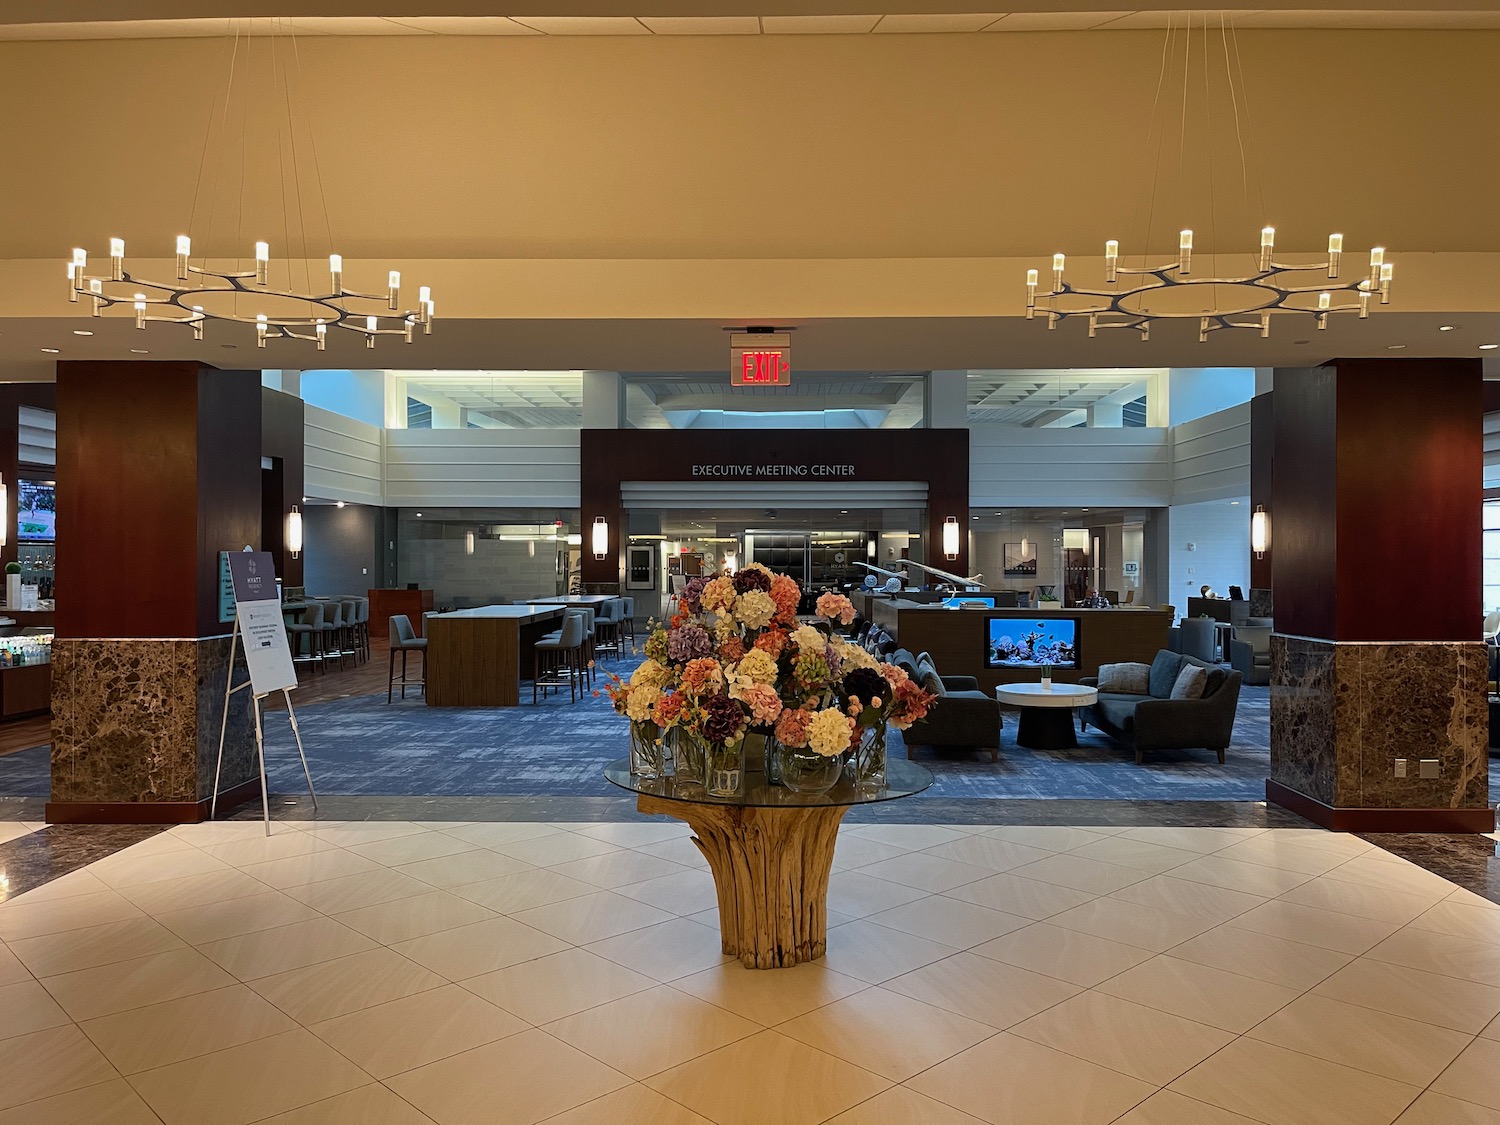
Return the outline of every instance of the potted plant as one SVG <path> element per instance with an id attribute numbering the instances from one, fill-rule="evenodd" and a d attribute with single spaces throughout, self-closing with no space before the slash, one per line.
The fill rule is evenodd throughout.
<path id="1" fill-rule="evenodd" d="M 6 586 L 6 606 L 13 610 L 19 607 L 21 599 L 22 569 L 18 562 L 13 561 L 5 564 Z"/>

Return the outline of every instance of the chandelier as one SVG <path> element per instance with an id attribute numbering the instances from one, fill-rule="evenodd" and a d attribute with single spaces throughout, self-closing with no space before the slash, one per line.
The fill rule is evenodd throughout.
<path id="1" fill-rule="evenodd" d="M 255 269 L 246 271 L 221 271 L 190 263 L 191 240 L 181 234 L 176 241 L 176 282 L 155 281 L 133 275 L 126 269 L 124 240 L 111 238 L 108 275 L 89 276 L 87 250 L 75 247 L 67 267 L 70 301 L 90 300 L 92 316 L 101 317 L 105 308 L 128 304 L 133 307 L 136 328 L 144 330 L 148 321 L 190 326 L 195 340 L 203 340 L 205 322 L 218 321 L 255 326 L 258 347 L 264 348 L 269 337 L 313 342 L 319 351 L 325 350 L 328 328 L 336 327 L 364 335 L 367 348 L 374 348 L 377 335 L 400 335 L 410 344 L 417 326 L 430 335 L 435 309 L 429 286 L 420 286 L 415 309 L 401 310 L 399 271 L 390 270 L 385 294 L 361 292 L 344 287 L 342 256 L 329 255 L 330 284 L 327 293 L 303 293 L 269 286 L 270 252 L 267 242 L 255 242 Z M 200 301 L 236 294 L 261 295 L 301 302 L 308 309 L 304 315 L 277 316 L 212 309 Z M 385 301 L 385 311 L 377 313 L 349 306 L 350 299 L 363 302 Z"/>
<path id="2" fill-rule="evenodd" d="M 1177 260 L 1154 266 L 1126 267 L 1119 265 L 1119 242 L 1111 239 L 1105 245 L 1105 282 L 1109 289 L 1075 286 L 1064 278 L 1066 255 L 1053 255 L 1051 287 L 1041 311 L 1047 318 L 1049 330 L 1070 317 L 1086 317 L 1090 339 L 1101 329 L 1132 328 L 1148 341 L 1152 320 L 1198 319 L 1200 343 L 1212 332 L 1224 329 L 1252 329 L 1269 338 L 1272 315 L 1292 313 L 1315 317 L 1317 330 L 1324 330 L 1333 314 L 1356 312 L 1361 320 L 1369 316 L 1372 298 L 1378 295 L 1380 304 L 1389 304 L 1393 270 L 1382 246 L 1370 249 L 1368 276 L 1338 284 L 1293 285 L 1298 275 L 1322 271 L 1330 281 L 1338 281 L 1343 248 L 1343 235 L 1330 234 L 1326 260 L 1307 264 L 1286 264 L 1273 261 L 1275 228 L 1262 228 L 1256 269 L 1246 274 L 1226 277 L 1191 277 L 1193 230 L 1181 230 Z M 1205 287 L 1211 308 L 1195 310 L 1148 307 L 1151 295 L 1171 291 L 1184 292 Z M 1039 270 L 1027 270 L 1026 319 L 1034 319 L 1038 310 Z M 1221 286 L 1245 290 L 1245 299 L 1235 308 L 1216 306 Z M 1335 304 L 1335 294 L 1351 294 L 1354 299 Z M 1085 299 L 1061 305 L 1058 298 L 1076 297 Z"/>

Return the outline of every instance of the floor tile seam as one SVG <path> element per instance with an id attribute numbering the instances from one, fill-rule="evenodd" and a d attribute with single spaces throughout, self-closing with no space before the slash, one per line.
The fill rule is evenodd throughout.
<path id="1" fill-rule="evenodd" d="M 464 926 L 483 923 L 505 915 L 488 907 L 456 895 L 450 896 L 460 902 L 465 903 L 487 912 L 490 916 L 456 924 L 430 931 L 396 938 L 388 941 L 360 929 L 349 922 L 343 920 L 342 916 L 368 910 L 374 910 L 423 897 L 434 892 L 427 892 L 423 894 L 415 895 L 330 914 L 322 914 L 330 920 L 335 921 L 385 948 L 389 948 L 395 944 L 441 933 Z"/>
<path id="2" fill-rule="evenodd" d="M 316 920 L 315 918 L 301 918 L 290 921 L 280 921 L 269 924 L 258 924 L 253 928 L 238 932 L 225 934 L 199 940 L 191 939 L 154 915 L 153 920 L 188 945 L 201 949 L 203 946 L 235 939 Z M 312 912 L 319 917 L 328 917 L 312 907 L 292 899 L 283 892 L 279 892 L 286 898 Z M 228 902 L 243 902 L 243 899 L 228 900 Z M 185 908 L 193 911 L 199 908 Z M 204 904 L 211 906 L 220 904 Z"/>
<path id="3" fill-rule="evenodd" d="M 1159 1083 L 1152 1079 L 1144 1078 L 1140 1076 L 1118 1068 L 1107 1063 L 1078 1054 L 1071 1048 L 1072 1042 L 1067 1046 L 1060 1046 L 1033 1038 L 1020 1031 L 1016 1030 L 1021 1024 L 1017 1024 L 1006 1030 L 1011 1034 L 1035 1044 L 1074 1058 L 1085 1063 L 1107 1070 L 1138 1082 L 1146 1083 L 1154 1088 L 1151 1096 L 1164 1090 L 1171 1084 L 1198 1065 L 1200 1063 L 1194 1063 L 1164 1083 Z M 1231 1036 L 1230 1040 L 1199 1062 L 1205 1061 L 1220 1050 L 1232 1043 L 1235 1038 L 1240 1038 L 1236 1034 L 1225 1029 L 1212 1027 L 1195 1020 L 1190 1020 L 1186 1017 L 1177 1016 L 1173 1018 L 1184 1020 L 1222 1033 Z M 1025 1023 L 1034 1018 L 1034 1016 L 1020 1022 Z M 1109 997 L 1111 999 L 1120 1000 L 1123 998 Z M 1132 1001 L 1121 1001 L 1125 1003 L 1136 1003 Z M 1171 1013 L 1159 1013 L 1171 1016 Z M 1143 1007 L 1146 1005 L 1137 1005 Z"/>
<path id="4" fill-rule="evenodd" d="M 238 983 L 249 986 L 255 981 L 261 980 L 284 973 L 309 968 L 358 953 L 371 951 L 367 949 L 340 953 L 324 957 L 286 969 L 279 969 L 253 977 L 241 977 L 232 969 L 218 961 L 208 952 L 204 946 L 190 946 L 233 977 Z M 205 945 L 217 944 L 214 941 Z M 258 933 L 263 933 L 268 931 L 254 931 Z M 303 923 L 294 923 L 291 925 L 298 925 Z M 232 939 L 219 939 L 223 940 L 234 940 Z"/>
<path id="5" fill-rule="evenodd" d="M 565 1047 L 583 1054 L 594 1062 L 619 1075 L 631 1084 L 647 1084 L 650 1080 L 659 1078 L 671 1070 L 700 1060 L 719 1051 L 759 1035 L 767 1033 L 769 1029 L 756 1024 L 755 1029 L 745 1034 L 737 1035 L 728 1041 L 698 1052 L 639 1078 L 634 1077 L 580 1045 L 572 1043 L 552 1032 L 545 1025 L 537 1026 L 532 1029 L 546 1036 Z M 836 1056 L 828 1055 L 840 1062 L 844 1061 Z M 562 1021 L 550 1021 L 555 1024 Z M 799 1041 L 800 1046 L 807 1047 Z M 807 1048 L 813 1050 L 818 1048 Z"/>
<path id="6" fill-rule="evenodd" d="M 1476 1039 L 1481 1038 L 1484 1030 L 1495 1018 L 1500 1017 L 1500 1010 L 1477 1031 L 1471 1032 L 1445 1024 L 1440 1023 L 1404 1012 L 1391 1011 L 1357 999 L 1351 999 L 1344 996 L 1335 996 L 1319 991 L 1330 977 L 1309 989 L 1299 999 L 1309 996 L 1315 996 L 1320 999 L 1333 1001 L 1384 1015 L 1403 1019 L 1441 1030 L 1454 1032 L 1458 1034 L 1469 1035 Z M 1388 966 L 1394 968 L 1407 968 L 1407 966 Z"/>
<path id="7" fill-rule="evenodd" d="M 1114 899 L 1155 910 L 1159 909 L 1167 912 L 1174 913 L 1180 916 L 1205 920 L 1211 917 L 1215 919 L 1210 929 L 1227 924 L 1272 900 L 1262 896 L 1254 895 L 1249 892 L 1233 891 L 1228 888 L 1216 888 L 1230 893 L 1247 895 L 1261 900 L 1252 905 L 1241 908 L 1226 917 L 1204 913 L 1191 913 L 1181 910 L 1174 910 L 1164 907 L 1158 907 L 1150 904 L 1136 902 L 1132 899 L 1120 898 L 1121 894 L 1142 884 L 1133 884 L 1129 887 L 1124 887 L 1100 897 Z M 1209 886 L 1206 884 L 1195 884 L 1195 886 Z"/>
<path id="8" fill-rule="evenodd" d="M 1149 946 L 1141 945 L 1122 936 L 1114 935 L 1107 937 L 1089 930 L 1081 929 L 1060 920 L 1063 915 L 1059 914 L 1047 919 L 1048 923 L 1069 931 L 1071 933 L 1108 941 L 1157 956 L 1161 955 L 1168 950 Z M 1189 941 L 1217 927 L 1210 925 L 1183 941 Z M 1196 924 L 1201 920 L 1185 915 L 1177 914 L 1174 916 L 1188 919 Z M 1176 913 L 1160 909 L 1157 913 Z M 1167 948 L 1174 948 L 1184 942 L 1179 942 Z M 1070 911 L 1063 911 L 1064 915 Z M 1144 907 L 1142 909 L 1155 909 Z M 1140 905 L 1132 903 L 1128 905 Z M 1090 904 L 1080 904 L 1086 906 Z"/>
<path id="9" fill-rule="evenodd" d="M 230 977 L 230 984 L 218 984 L 158 1000 L 149 1000 L 95 1015 L 80 1018 L 72 1015 L 59 997 L 48 988 L 48 993 L 73 1022 L 81 1026 L 84 1022 L 116 1016 L 158 1004 L 165 1003 L 231 987 L 233 985 L 246 985 L 192 946 L 186 946 L 203 958 L 216 969 Z M 87 969 L 66 971 L 43 978 L 36 979 L 46 989 L 48 981 L 71 975 L 75 972 L 86 972 L 96 968 L 110 967 L 106 966 L 92 966 Z M 127 958 L 127 960 L 142 960 L 176 952 L 176 950 L 167 950 L 157 954 L 148 954 L 138 958 Z M 112 962 L 111 965 L 119 965 L 125 962 Z"/>
<path id="10" fill-rule="evenodd" d="M 167 1063 L 158 1064 L 135 1071 L 125 1071 L 109 1057 L 101 1043 L 94 1037 L 84 1025 L 88 1023 L 96 1023 L 101 1020 L 113 1018 L 118 1013 L 97 1017 L 92 1017 L 88 1020 L 74 1022 L 80 1031 L 86 1036 L 97 1051 L 110 1062 L 121 1075 L 127 1079 L 133 1074 L 138 1074 L 198 1058 L 202 1058 L 215 1053 L 219 1050 L 227 1050 L 290 1032 L 302 1026 L 295 1018 L 277 1008 L 277 1013 L 290 1021 L 293 1026 L 261 1034 L 254 1035 L 247 1039 L 228 1047 L 185 1056 Z M 249 988 L 244 982 L 237 981 L 233 984 L 222 986 L 206 991 L 228 991 L 235 988 Z M 196 993 L 181 997 L 175 997 L 167 1001 L 159 1001 L 154 1003 L 170 1003 L 174 1001 L 204 995 L 206 993 Z M 271 1004 L 252 989 L 251 992 L 258 998 Z M 149 1004 L 140 1007 L 149 1007 L 153 1005 Z"/>
<path id="11" fill-rule="evenodd" d="M 875 1074 L 884 1081 L 892 1085 L 902 1085 L 972 1049 L 976 1048 L 998 1036 L 1008 1033 L 1011 1029 L 994 1028 L 993 1025 L 985 1024 L 970 1017 L 963 1017 L 989 1030 L 989 1033 L 972 1043 L 952 1053 L 925 1066 L 906 1078 L 898 1079 L 873 1071 L 852 1061 L 823 1048 L 818 1047 L 796 1036 L 778 1030 L 777 1033 L 783 1035 L 804 1047 L 820 1051 L 841 1061 Z"/>
<path id="12" fill-rule="evenodd" d="M 1218 1106 L 1201 1098 L 1189 1095 L 1181 1091 L 1170 1089 L 1171 1083 L 1156 1093 L 1170 1093 L 1175 1096 L 1210 1109 L 1215 1109 L 1237 1114 L 1248 1121 L 1256 1122 L 1260 1125 L 1279 1125 L 1281 1124 L 1262 1117 L 1254 1116 L 1243 1107 L 1230 1110 L 1226 1107 Z M 1117 1125 L 1143 1103 L 1138 1103 L 1110 1122 L 1112 1125 Z M 1154 1093 L 1151 1097 L 1158 1096 Z"/>
<path id="13" fill-rule="evenodd" d="M 321 1098 L 290 1110 L 279 1109 L 268 1115 L 245 1123 L 245 1125 L 260 1125 L 265 1122 L 269 1122 L 288 1113 L 320 1105 L 360 1090 L 368 1089 L 372 1086 L 383 1088 L 391 1095 L 410 1107 L 422 1122 L 438 1125 L 433 1119 L 423 1114 L 383 1082 L 377 1079 L 368 1084 L 357 1086 L 325 1098 Z"/>
<path id="14" fill-rule="evenodd" d="M 441 983 L 431 985 L 418 989 L 414 992 L 387 1000 L 382 1000 L 371 1003 L 366 1003 L 345 1012 L 341 1012 L 336 1016 L 330 1016 L 323 1020 L 312 1021 L 318 1023 L 369 1010 L 383 1004 L 405 999 L 457 983 L 449 981 L 434 972 L 433 976 L 439 976 Z M 264 1000 L 270 1004 L 300 1027 L 311 1031 L 312 1025 L 305 1022 L 291 1011 L 284 1007 L 271 997 L 264 994 L 255 986 L 270 978 L 264 977 L 254 981 L 240 982 L 243 986 L 249 988 Z M 327 964 L 331 962 L 320 962 L 292 970 L 286 970 L 286 972 L 298 972 L 305 968 L 313 968 L 320 964 Z M 350 954 L 344 956 L 358 956 L 361 954 Z M 419 969 L 424 967 L 411 963 Z M 271 976 L 284 975 L 278 973 Z M 342 958 L 333 958 L 337 960 Z M 423 970 L 429 972 L 432 970 Z"/>
<path id="15" fill-rule="evenodd" d="M 1367 957 L 1379 963 L 1399 967 L 1416 969 L 1442 976 L 1459 983 L 1471 985 L 1475 984 L 1486 985 L 1490 987 L 1500 987 L 1485 981 L 1476 981 L 1471 978 L 1461 976 L 1425 965 L 1413 965 L 1400 961 L 1387 961 L 1382 958 L 1374 956 L 1375 951 L 1382 942 L 1359 957 Z"/>
<path id="16" fill-rule="evenodd" d="M 988 961 L 1035 975 L 1068 987 L 1077 990 L 1065 997 L 1003 1027 L 998 1029 L 1002 1031 L 1008 1030 L 1016 1024 L 1050 1009 L 1058 1004 L 1062 1003 L 1085 991 L 1090 991 L 1093 986 L 1085 986 L 1024 966 L 1004 961 L 986 954 L 977 953 L 978 946 L 967 949 L 958 950 L 950 954 L 877 984 L 871 984 L 864 982 L 866 988 L 873 987 L 885 987 L 893 981 L 898 980 L 960 956 L 965 955 L 981 956 Z M 975 1020 L 974 1016 L 968 1016 L 964 1013 L 929 1000 L 920 1001 L 968 1019 Z M 921 999 L 913 996 L 907 996 L 911 999 Z M 980 1019 L 974 1022 L 985 1022 Z M 986 1026 L 996 1026 L 990 1023 Z M 908 995 L 903 992 L 899 995 Z M 981 945 L 989 943 L 984 941 Z"/>
<path id="17" fill-rule="evenodd" d="M 382 1084 L 389 1080 L 397 1078 L 436 1064 L 473 1050 L 483 1048 L 532 1030 L 542 1030 L 526 1021 L 522 1020 L 523 1026 L 491 1039 L 464 1047 L 416 1065 L 407 1067 L 383 1078 L 372 1074 L 336 1045 L 314 1029 L 314 1025 L 299 1025 L 299 1028 L 314 1036 L 317 1040 L 365 1074 L 369 1074 L 374 1082 Z M 338 1016 L 317 1023 L 329 1023 L 344 1017 Z M 451 983 L 440 987 L 452 987 Z M 483 997 L 475 997 L 482 1001 Z"/>
<path id="18" fill-rule="evenodd" d="M 1182 947 L 1212 932 L 1210 930 L 1184 941 L 1156 956 L 1169 956 L 1201 967 L 1226 973 L 1260 985 L 1271 985 L 1298 991 L 1295 986 L 1278 984 L 1237 970 L 1218 965 L 1197 961 L 1192 958 L 1177 953 Z M 1334 975 L 1366 956 L 1366 954 L 1348 955 L 1352 959 L 1331 970 L 1308 988 L 1300 991 L 1299 995 L 1304 995 L 1323 984 Z M 1241 930 L 1240 932 L 1260 937 L 1276 937 L 1280 940 L 1294 940 L 1273 935 L 1260 934 L 1259 931 Z M 1302 942 L 1297 942 L 1294 944 L 1346 956 L 1339 951 L 1328 950 Z M 1240 929 L 1232 926 L 1232 921 L 1221 924 Z"/>
<path id="19" fill-rule="evenodd" d="M 236 894 L 220 899 L 215 899 L 188 907 L 175 906 L 158 913 L 170 913 L 202 907 L 214 906 L 243 899 L 270 892 L 275 892 L 279 889 L 263 882 L 251 875 L 236 869 L 239 873 L 257 883 L 263 889 L 251 891 L 245 894 Z M 158 917 L 157 913 L 128 900 L 154 919 Z M 184 876 L 180 878 L 191 878 L 195 876 Z M 286 894 L 285 890 L 278 893 Z"/>
<path id="20" fill-rule="evenodd" d="M 1285 902 L 1289 905 L 1336 914 L 1345 917 L 1355 918 L 1360 920 L 1398 926 L 1404 928 L 1414 922 L 1428 911 L 1426 909 L 1404 922 L 1399 923 L 1367 914 L 1358 914 L 1350 910 L 1330 905 L 1315 904 L 1300 902 L 1286 898 L 1286 895 L 1301 889 L 1308 884 L 1302 884 L 1268 901 Z M 1427 909 L 1431 909 L 1430 905 Z"/>
<path id="21" fill-rule="evenodd" d="M 128 921 L 135 921 L 131 918 L 115 918 L 102 921 L 95 920 L 76 925 L 70 925 L 61 929 L 48 929 L 40 932 L 11 937 L 0 937 L 9 946 L 24 941 L 34 940 L 38 938 L 57 938 L 64 934 L 73 933 L 98 926 L 116 924 Z M 157 921 L 129 901 L 119 896 L 139 917 Z M 40 902 L 33 905 L 41 906 L 47 903 Z M 72 899 L 50 901 L 66 902 Z"/>
<path id="22" fill-rule="evenodd" d="M 639 995 L 644 992 L 663 987 L 673 988 L 674 982 L 661 982 L 648 977 L 646 985 L 620 996 L 615 996 L 610 999 L 590 1004 L 583 1008 L 538 1023 L 504 1005 L 477 992 L 470 986 L 473 982 L 497 972 L 505 970 L 501 969 L 488 971 L 455 981 L 447 982 L 462 988 L 493 1006 L 514 1016 L 531 1027 L 542 1029 L 546 1024 L 558 1022 L 605 1006 L 616 1001 Z M 602 960 L 607 960 L 602 955 L 576 946 L 569 947 L 587 953 Z M 722 1007 L 702 998 L 685 993 L 684 994 L 716 1007 Z M 628 968 L 610 960 L 608 964 L 617 968 Z M 534 958 L 533 961 L 543 959 L 547 956 L 556 956 L 565 951 L 546 955 L 541 958 Z M 629 970 L 643 977 L 647 975 L 633 970 Z M 532 962 L 521 962 L 517 965 L 524 965 Z M 752 1017 L 742 1016 L 739 1018 L 750 1019 Z M 682 992 L 683 990 L 674 988 L 674 991 Z M 506 966 L 507 970 L 516 966 Z M 734 1016 L 740 1014 L 731 1012 Z"/>
<path id="23" fill-rule="evenodd" d="M 61 1091 L 56 1091 L 17 1105 L 2 1107 L 8 1110 L 15 1111 L 21 1110 L 52 1098 L 66 1094 L 74 1094 L 104 1086 L 115 1082 L 124 1081 L 134 1094 L 134 1088 L 123 1075 L 118 1075 L 114 1078 L 107 1078 L 98 1082 L 90 1082 L 84 1085 Z M 163 1120 L 150 1105 L 141 1097 L 141 1102 L 159 1125 L 164 1125 Z M 107 1123 L 99 1123 L 99 1125 L 107 1125 Z"/>
<path id="24" fill-rule="evenodd" d="M 1439 929 L 1429 926 L 1420 926 L 1416 924 L 1421 921 L 1423 916 L 1419 915 L 1403 925 L 1403 929 L 1411 929 L 1419 932 L 1437 934 L 1472 941 L 1482 945 L 1494 946 L 1500 949 L 1500 933 L 1490 936 L 1477 937 L 1464 934 L 1455 934 L 1448 930 Z"/>

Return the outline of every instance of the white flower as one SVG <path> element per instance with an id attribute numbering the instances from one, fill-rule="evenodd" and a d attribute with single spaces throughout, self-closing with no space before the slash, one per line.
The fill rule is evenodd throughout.
<path id="1" fill-rule="evenodd" d="M 736 672 L 758 683 L 774 686 L 778 673 L 777 662 L 767 653 L 758 649 L 752 649 L 737 663 Z"/>
<path id="2" fill-rule="evenodd" d="M 809 653 L 822 654 L 825 650 L 827 639 L 823 633 L 809 625 L 802 625 L 791 633 L 791 640 L 801 651 Z"/>
<path id="3" fill-rule="evenodd" d="M 862 667 L 878 671 L 878 663 L 874 657 L 859 646 L 849 644 L 836 638 L 833 642 L 834 650 L 841 660 L 841 670 L 844 675 L 855 668 Z"/>
<path id="4" fill-rule="evenodd" d="M 663 665 L 655 659 L 647 659 L 638 666 L 632 674 L 629 682 L 632 687 L 661 688 L 667 683 L 670 677 L 670 671 Z"/>
<path id="5" fill-rule="evenodd" d="M 849 720 L 841 710 L 831 708 L 816 712 L 808 726 L 808 745 L 817 753 L 826 757 L 834 757 L 848 749 L 850 738 Z"/>
<path id="6" fill-rule="evenodd" d="M 776 614 L 776 604 L 769 594 L 762 591 L 752 589 L 741 595 L 736 599 L 734 610 L 735 617 L 749 629 L 760 629 L 770 624 Z"/>
<path id="7" fill-rule="evenodd" d="M 652 709 L 661 696 L 661 692 L 658 688 L 641 686 L 631 691 L 626 702 L 626 714 L 629 719 L 638 722 L 650 720 L 652 716 Z"/>

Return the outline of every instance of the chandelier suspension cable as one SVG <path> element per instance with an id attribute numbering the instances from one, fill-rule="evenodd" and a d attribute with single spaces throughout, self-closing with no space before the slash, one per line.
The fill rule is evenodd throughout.
<path id="1" fill-rule="evenodd" d="M 241 22 L 235 20 L 220 123 L 222 160 L 216 160 L 207 212 L 208 238 L 200 240 L 201 266 L 193 262 L 192 232 L 198 220 L 199 202 L 213 152 L 214 106 L 210 105 L 204 143 L 190 208 L 188 233 L 176 236 L 176 281 L 156 281 L 126 270 L 124 239 L 110 238 L 108 274 L 89 275 L 87 249 L 75 248 L 67 267 L 70 303 L 86 297 L 96 318 L 115 305 L 131 305 L 137 330 L 144 330 L 150 321 L 189 326 L 195 340 L 202 340 L 208 321 L 253 325 L 260 349 L 271 339 L 304 340 L 324 351 L 330 327 L 359 333 L 371 349 L 380 335 L 399 335 L 410 344 L 418 327 L 430 335 L 436 311 L 429 286 L 419 286 L 415 308 L 402 309 L 399 271 L 390 270 L 385 293 L 355 290 L 345 285 L 342 255 L 335 253 L 324 182 L 317 153 L 315 128 L 309 125 L 309 147 L 330 246 L 328 289 L 314 288 L 308 263 L 307 217 L 302 202 L 302 171 L 297 151 L 296 120 L 290 68 L 276 41 L 284 27 L 289 28 L 298 81 L 303 77 L 294 24 L 276 17 L 265 51 L 274 107 L 279 100 L 287 118 L 285 140 L 278 120 L 273 131 L 287 289 L 271 285 L 271 246 L 262 240 L 254 243 L 253 269 L 239 256 L 226 271 L 211 268 L 221 171 L 231 167 L 231 115 L 240 67 Z M 243 95 L 239 142 L 239 180 L 233 203 L 240 245 L 244 247 L 246 194 L 250 171 L 250 98 Z M 303 292 L 295 289 L 294 247 L 300 251 L 306 283 Z M 278 306 L 263 303 L 264 296 L 302 309 L 271 315 Z M 244 69 L 253 64 L 252 36 L 246 32 Z M 242 311 L 241 298 L 270 311 Z M 210 299 L 228 300 L 227 311 L 211 306 Z M 296 239 L 292 233 L 293 199 L 295 195 Z M 289 154 L 292 182 L 287 184 Z M 274 205 L 275 192 L 265 197 Z"/>

